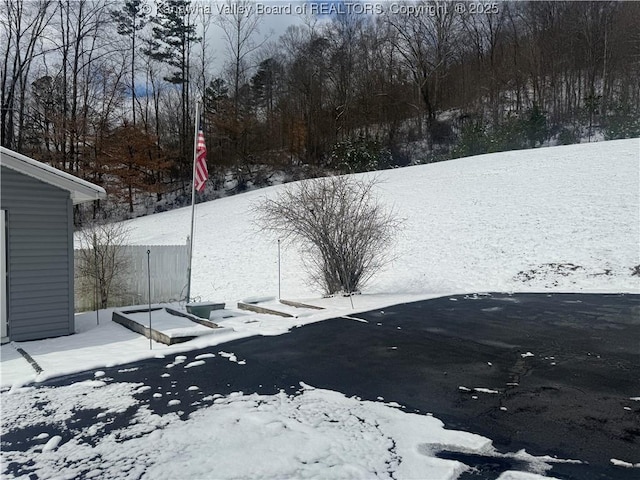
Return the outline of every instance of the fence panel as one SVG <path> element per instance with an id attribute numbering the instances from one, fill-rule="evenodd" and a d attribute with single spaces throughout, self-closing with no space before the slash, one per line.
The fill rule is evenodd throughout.
<path id="1" fill-rule="evenodd" d="M 137 305 L 149 303 L 149 290 L 147 272 L 147 250 L 150 250 L 149 263 L 151 275 L 151 303 L 156 303 L 181 300 L 186 292 L 188 261 L 188 245 L 152 245 L 148 246 L 127 246 L 121 247 L 121 255 L 127 259 L 127 270 L 117 281 L 119 288 L 109 298 L 109 307 Z M 75 250 L 75 303 L 76 311 L 85 311 L 95 309 L 96 302 L 95 289 L 95 279 L 83 277 L 80 268 L 82 257 L 79 250 Z"/>

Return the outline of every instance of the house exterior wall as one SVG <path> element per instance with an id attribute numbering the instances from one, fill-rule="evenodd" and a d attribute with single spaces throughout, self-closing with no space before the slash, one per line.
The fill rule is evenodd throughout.
<path id="1" fill-rule="evenodd" d="M 0 208 L 6 211 L 7 233 L 6 239 L 7 255 L 7 311 L 9 339 L 15 341 L 32 340 L 74 333 L 73 284 L 73 208 L 70 193 L 6 167 L 1 166 Z"/>

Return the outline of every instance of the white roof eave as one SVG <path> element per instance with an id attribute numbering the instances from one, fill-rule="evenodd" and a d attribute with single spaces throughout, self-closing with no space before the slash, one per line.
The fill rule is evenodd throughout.
<path id="1" fill-rule="evenodd" d="M 72 201 L 74 205 L 93 201 L 106 198 L 106 191 L 101 187 L 50 166 L 8 149 L 4 147 L 0 147 L 0 164 L 19 172 L 37 179 L 46 183 L 70 192 Z"/>

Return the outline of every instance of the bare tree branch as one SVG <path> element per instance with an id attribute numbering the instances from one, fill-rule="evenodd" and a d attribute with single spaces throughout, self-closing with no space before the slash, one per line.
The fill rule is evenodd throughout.
<path id="1" fill-rule="evenodd" d="M 98 289 L 98 304 L 95 309 L 108 307 L 110 298 L 123 293 L 124 286 L 121 280 L 129 268 L 129 260 L 124 251 L 129 230 L 121 223 L 98 223 L 79 232 L 80 243 L 82 248 L 79 252 L 79 274 L 83 282 L 81 291 L 86 294 Z"/>

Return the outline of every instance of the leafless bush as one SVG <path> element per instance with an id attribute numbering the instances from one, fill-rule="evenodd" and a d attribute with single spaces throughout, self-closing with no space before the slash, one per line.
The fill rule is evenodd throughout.
<path id="1" fill-rule="evenodd" d="M 282 238 L 298 242 L 302 248 L 304 262 L 311 276 L 312 282 L 318 284 L 328 294 L 357 292 L 379 269 L 391 260 L 389 248 L 402 222 L 393 211 L 382 206 L 373 195 L 373 188 L 378 183 L 375 179 L 361 180 L 348 176 L 340 176 L 308 180 L 289 185 L 274 199 L 266 199 L 255 207 L 259 226 L 274 233 Z"/>
<path id="2" fill-rule="evenodd" d="M 81 291 L 85 294 L 97 294 L 97 303 L 96 308 L 108 308 L 109 300 L 116 295 L 124 293 L 123 277 L 129 269 L 129 260 L 124 251 L 129 231 L 122 223 L 97 223 L 83 230 L 78 233 L 81 248 L 78 252 L 78 272 L 83 281 Z"/>

